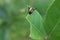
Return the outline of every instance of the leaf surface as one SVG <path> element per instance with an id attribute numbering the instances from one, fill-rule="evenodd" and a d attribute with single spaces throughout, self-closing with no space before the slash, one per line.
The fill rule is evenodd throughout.
<path id="1" fill-rule="evenodd" d="M 59 26 L 60 22 L 60 1 L 59 0 L 55 0 L 55 1 L 48 10 L 46 16 L 45 15 L 44 27 L 48 36 L 48 40 L 59 40 L 60 38 L 59 39 L 60 35 L 59 32 L 60 34 L 60 24 Z"/>
<path id="2" fill-rule="evenodd" d="M 43 23 L 43 18 L 42 17 L 36 9 L 35 12 L 34 10 L 32 14 L 28 14 L 27 17 L 26 17 L 30 24 L 30 37 L 34 39 L 38 39 L 42 38 L 42 40 L 43 40 L 43 35 L 45 35 L 45 31 L 42 23 Z"/>

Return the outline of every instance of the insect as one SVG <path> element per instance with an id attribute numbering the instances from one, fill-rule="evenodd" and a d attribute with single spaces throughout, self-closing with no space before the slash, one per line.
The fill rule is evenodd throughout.
<path id="1" fill-rule="evenodd" d="M 31 13 L 35 10 L 34 9 L 33 7 L 28 7 L 28 10 L 29 14 L 33 14 Z"/>

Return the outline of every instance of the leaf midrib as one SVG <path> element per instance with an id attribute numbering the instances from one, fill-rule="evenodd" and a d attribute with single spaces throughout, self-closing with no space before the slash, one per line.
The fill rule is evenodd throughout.
<path id="1" fill-rule="evenodd" d="M 56 28 L 58 23 L 59 23 L 60 19 L 59 19 L 54 27 L 50 33 L 49 36 L 50 37 L 53 32 Z"/>

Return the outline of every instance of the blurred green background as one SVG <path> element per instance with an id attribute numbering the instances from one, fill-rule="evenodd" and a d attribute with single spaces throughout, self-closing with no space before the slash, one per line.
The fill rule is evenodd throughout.
<path id="1" fill-rule="evenodd" d="M 28 13 L 28 6 L 32 6 L 32 7 L 36 8 L 37 11 L 41 13 L 42 16 L 44 16 L 47 9 L 49 5 L 53 0 L 0 0 L 0 40 L 34 40 L 30 38 L 29 37 L 30 25 L 28 21 L 25 19 L 27 18 L 25 18 Z"/>

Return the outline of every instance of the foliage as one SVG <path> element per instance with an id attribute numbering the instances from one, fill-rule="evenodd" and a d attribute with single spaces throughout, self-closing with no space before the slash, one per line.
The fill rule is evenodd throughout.
<path id="1" fill-rule="evenodd" d="M 60 9 L 60 1 L 58 0 L 0 0 L 0 40 L 59 40 L 60 38 L 60 11 L 59 13 Z M 35 8 L 35 10 L 31 13 L 33 14 L 29 14 L 27 8 L 28 10 L 28 6 L 31 6 Z"/>

